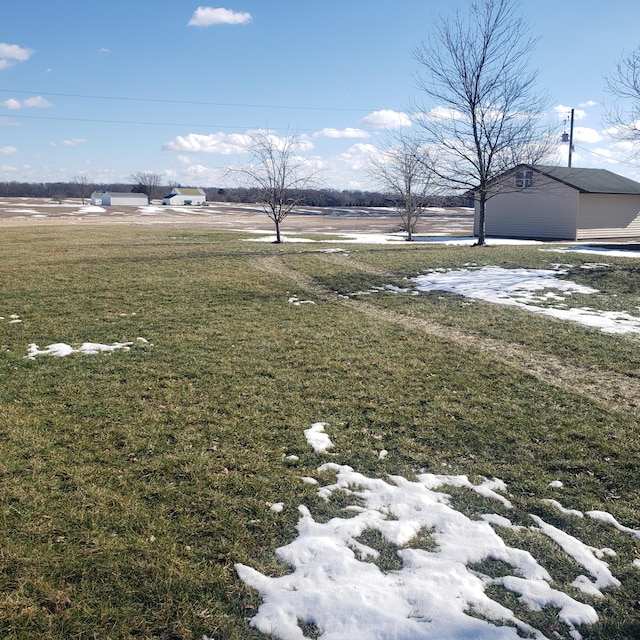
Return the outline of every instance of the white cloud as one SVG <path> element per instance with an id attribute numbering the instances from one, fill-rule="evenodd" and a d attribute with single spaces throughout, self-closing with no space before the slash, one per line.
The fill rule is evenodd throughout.
<path id="1" fill-rule="evenodd" d="M 74 147 L 80 144 L 86 143 L 88 141 L 84 138 L 76 138 L 72 139 L 63 140 L 61 145 L 69 147 Z"/>
<path id="2" fill-rule="evenodd" d="M 225 155 L 236 153 L 242 153 L 246 148 L 248 140 L 246 136 L 241 134 L 227 134 L 220 132 L 208 135 L 191 133 L 184 136 L 178 136 L 164 145 L 163 150 L 172 152 L 195 153 L 215 153 Z"/>
<path id="3" fill-rule="evenodd" d="M 379 129 L 397 128 L 411 125 L 411 120 L 407 114 L 387 109 L 377 111 L 373 112 L 362 119 L 359 124 L 363 126 Z"/>
<path id="4" fill-rule="evenodd" d="M 22 105 L 21 104 L 18 100 L 12 98 L 5 100 L 1 105 L 9 109 L 14 110 L 20 109 Z"/>
<path id="5" fill-rule="evenodd" d="M 431 120 L 461 120 L 465 118 L 462 113 L 456 110 L 447 107 L 439 106 L 429 111 L 426 115 L 426 119 Z"/>
<path id="6" fill-rule="evenodd" d="M 17 62 L 22 62 L 28 60 L 33 53 L 33 50 L 21 47 L 18 45 L 0 42 L 0 70 L 8 68 L 12 66 Z"/>
<path id="7" fill-rule="evenodd" d="M 105 47 L 101 47 L 99 50 L 100 53 L 111 53 L 111 51 L 109 48 Z"/>
<path id="8" fill-rule="evenodd" d="M 191 133 L 184 136 L 178 136 L 161 147 L 165 151 L 184 153 L 213 153 L 225 155 L 246 153 L 248 147 L 251 143 L 251 135 L 258 132 L 249 132 L 245 134 L 234 133 L 230 134 L 220 132 L 207 135 Z M 307 135 L 300 135 L 297 141 L 296 151 L 308 151 L 314 148 L 312 141 Z M 286 139 L 271 134 L 267 135 L 276 148 L 280 148 Z"/>
<path id="9" fill-rule="evenodd" d="M 370 162 L 371 157 L 380 152 L 373 144 L 365 143 L 357 143 L 344 152 L 335 157 L 336 162 L 338 166 L 342 165 L 344 169 L 355 178 L 355 175 L 362 172 L 365 172 Z"/>
<path id="10" fill-rule="evenodd" d="M 5 100 L 1 105 L 12 110 L 17 110 L 23 108 L 49 108 L 53 106 L 50 102 L 41 96 L 34 96 L 26 99 L 22 102 L 16 99 L 12 98 Z"/>
<path id="11" fill-rule="evenodd" d="M 35 96 L 28 98 L 23 102 L 23 106 L 29 108 L 49 108 L 53 106 L 50 102 L 41 96 Z"/>
<path id="12" fill-rule="evenodd" d="M 599 142 L 603 139 L 601 134 L 596 130 L 592 128 L 586 127 L 574 127 L 574 142 L 583 143 L 595 143 Z"/>
<path id="13" fill-rule="evenodd" d="M 554 110 L 558 117 L 567 119 L 568 122 L 572 108 L 572 107 L 567 106 L 560 104 L 556 106 L 555 105 Z M 584 119 L 588 116 L 585 110 L 579 109 L 574 109 L 574 120 L 580 120 Z M 587 103 L 581 106 L 594 106 L 591 104 Z"/>
<path id="14" fill-rule="evenodd" d="M 369 138 L 370 134 L 362 129 L 348 128 L 341 130 L 333 128 L 326 128 L 313 134 L 314 137 L 322 137 L 335 139 L 350 138 Z"/>
<path id="15" fill-rule="evenodd" d="M 9 146 L 3 146 L 5 147 L 0 147 L 0 155 L 6 155 L 11 154 L 17 152 L 17 147 Z"/>
<path id="16" fill-rule="evenodd" d="M 190 26 L 199 26 L 204 27 L 219 24 L 246 24 L 251 22 L 252 18 L 251 14 L 247 12 L 236 12 L 232 10 L 224 8 L 217 8 L 201 6 L 196 9 L 188 24 Z"/>

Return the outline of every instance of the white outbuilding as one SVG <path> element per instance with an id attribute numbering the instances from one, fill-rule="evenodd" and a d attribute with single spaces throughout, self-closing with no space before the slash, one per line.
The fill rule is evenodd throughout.
<path id="1" fill-rule="evenodd" d="M 163 197 L 162 202 L 163 205 L 204 205 L 206 202 L 206 195 L 203 189 L 199 188 L 189 188 L 175 187 L 168 195 Z"/>
<path id="2" fill-rule="evenodd" d="M 91 205 L 113 206 L 115 205 L 126 206 L 143 206 L 148 204 L 148 199 L 147 194 L 126 192 L 106 192 L 94 192 L 91 196 Z"/>
<path id="3" fill-rule="evenodd" d="M 539 239 L 573 240 L 640 237 L 640 183 L 604 169 L 560 167 L 522 164 L 496 178 L 490 186 L 485 215 L 485 232 L 487 236 Z M 479 207 L 476 203 L 474 231 L 478 236 L 479 224 Z"/>

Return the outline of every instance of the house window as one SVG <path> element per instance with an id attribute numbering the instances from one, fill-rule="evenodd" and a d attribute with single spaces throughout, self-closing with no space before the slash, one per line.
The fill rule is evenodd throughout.
<path id="1" fill-rule="evenodd" d="M 516 174 L 516 187 L 521 189 L 531 187 L 533 183 L 533 170 L 517 171 Z"/>

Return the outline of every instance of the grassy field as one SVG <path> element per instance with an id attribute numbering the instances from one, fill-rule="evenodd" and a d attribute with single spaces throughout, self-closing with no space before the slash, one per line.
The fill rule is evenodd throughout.
<path id="1" fill-rule="evenodd" d="M 608 270 L 580 269 L 593 255 L 543 253 L 538 247 L 448 248 L 420 245 L 349 247 L 348 254 L 322 253 L 323 245 L 246 243 L 241 235 L 164 227 L 54 226 L 3 229 L 0 289 L 0 443 L 0 637 L 9 640 L 92 638 L 239 639 L 264 637 L 247 624 L 261 602 L 258 594 L 240 581 L 233 566 L 240 561 L 275 576 L 284 572 L 273 551 L 295 538 L 298 503 L 328 517 L 340 506 L 323 502 L 301 476 L 323 477 L 316 469 L 324 460 L 307 445 L 302 432 L 318 420 L 334 426 L 335 461 L 371 475 L 399 474 L 411 479 L 419 471 L 502 478 L 510 488 L 514 521 L 526 524 L 531 512 L 573 528 L 588 544 L 617 550 L 609 565 L 622 584 L 594 603 L 600 622 L 580 630 L 585 638 L 639 638 L 640 570 L 631 565 L 640 553 L 640 540 L 592 520 L 573 521 L 540 501 L 557 497 L 548 483 L 563 482 L 562 502 L 573 509 L 606 511 L 630 528 L 640 529 L 638 390 L 640 386 L 640 339 L 613 335 L 519 310 L 443 294 L 352 296 L 373 286 L 399 284 L 429 269 L 470 264 L 546 268 L 555 261 L 571 264 L 568 278 L 601 290 L 590 306 L 638 313 L 640 305 L 640 259 L 607 258 Z M 130 350 L 92 356 L 26 358 L 28 345 L 63 342 L 76 346 L 84 342 L 134 342 Z M 540 552 L 569 585 L 572 571 L 549 542 Z M 551 634 L 568 637 L 550 611 L 530 615 Z M 480 508 L 461 493 L 461 507 L 471 513 Z M 277 514 L 268 508 L 277 501 L 293 506 Z M 316 303 L 295 306 L 290 296 Z"/>

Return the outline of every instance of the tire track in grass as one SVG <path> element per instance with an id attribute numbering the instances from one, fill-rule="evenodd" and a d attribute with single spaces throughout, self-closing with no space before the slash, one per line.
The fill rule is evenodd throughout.
<path id="1" fill-rule="evenodd" d="M 597 367 L 583 367 L 573 363 L 569 364 L 553 355 L 526 348 L 519 344 L 467 333 L 424 318 L 418 318 L 383 309 L 364 301 L 343 297 L 328 289 L 308 275 L 287 266 L 279 255 L 258 258 L 255 263 L 257 267 L 293 281 L 300 287 L 327 301 L 335 302 L 382 321 L 397 324 L 412 330 L 424 332 L 443 340 L 451 341 L 467 349 L 480 350 L 492 358 L 533 376 L 545 383 L 563 390 L 579 393 L 608 408 L 625 412 L 640 409 L 640 382 L 630 377 Z M 388 273 L 374 268 L 349 262 L 349 268 L 378 274 L 382 277 L 390 277 Z M 319 257 L 335 264 L 341 259 L 328 254 Z"/>

